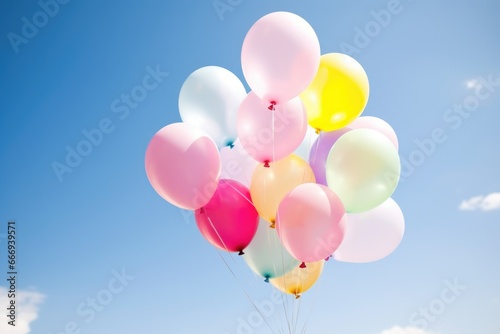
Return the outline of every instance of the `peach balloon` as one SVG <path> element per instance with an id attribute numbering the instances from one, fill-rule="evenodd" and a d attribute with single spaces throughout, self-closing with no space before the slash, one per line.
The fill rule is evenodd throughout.
<path id="1" fill-rule="evenodd" d="M 258 165 L 253 173 L 250 188 L 252 200 L 260 216 L 274 225 L 277 210 L 280 202 L 285 196 L 289 192 L 297 186 L 303 183 L 310 182 L 315 182 L 315 177 L 313 172 L 308 163 L 296 155 L 292 154 L 285 158 L 271 164 L 269 168 L 262 165 Z"/>

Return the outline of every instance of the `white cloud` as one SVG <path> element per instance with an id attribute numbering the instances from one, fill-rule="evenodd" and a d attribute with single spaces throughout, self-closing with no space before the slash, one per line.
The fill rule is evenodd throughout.
<path id="1" fill-rule="evenodd" d="M 391 328 L 383 331 L 379 334 L 431 334 L 433 333 L 418 328 L 416 327 L 405 327 L 395 326 Z"/>
<path id="2" fill-rule="evenodd" d="M 7 320 L 7 312 L 6 308 L 10 302 L 7 291 L 9 291 L 4 287 L 0 287 L 0 304 L 1 308 L 0 315 L 1 319 L 0 324 L 0 333 L 19 334 L 26 334 L 31 331 L 30 324 L 38 318 L 38 305 L 42 303 L 45 297 L 45 296 L 37 292 L 29 290 L 19 290 L 16 296 L 16 304 L 17 310 L 15 327 L 8 325 Z"/>
<path id="3" fill-rule="evenodd" d="M 471 198 L 467 200 L 463 200 L 459 206 L 459 210 L 470 211 L 477 210 L 488 211 L 500 209 L 500 193 L 499 192 L 495 193 L 491 193 L 485 196 L 476 196 Z"/>

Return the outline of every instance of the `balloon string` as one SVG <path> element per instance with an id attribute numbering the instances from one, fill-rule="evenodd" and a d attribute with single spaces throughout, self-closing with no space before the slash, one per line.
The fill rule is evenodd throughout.
<path id="1" fill-rule="evenodd" d="M 242 193 L 230 183 L 229 182 L 225 183 L 225 184 L 229 186 L 239 194 L 243 197 L 244 197 L 247 202 L 249 202 L 255 209 L 255 206 L 253 202 L 246 196 Z"/>
<path id="2" fill-rule="evenodd" d="M 244 288 L 240 285 L 240 287 L 255 309 L 261 316 L 264 321 L 272 334 L 274 332 L 273 330 L 262 313 L 251 298 Z M 237 278 L 235 274 L 223 257 L 218 249 L 217 250 L 217 251 L 220 257 L 237 282 L 240 283 Z"/>
<path id="3" fill-rule="evenodd" d="M 317 282 L 317 287 L 312 305 L 309 313 L 305 320 L 305 322 L 302 330 L 301 333 L 302 334 L 306 333 L 307 328 L 309 320 L 313 311 L 318 295 L 319 288 L 320 286 L 320 282 Z"/>
<path id="4" fill-rule="evenodd" d="M 211 226 L 216 233 L 220 241 L 223 245 L 227 252 L 230 252 L 228 248 L 225 244 L 223 240 L 212 222 L 208 214 L 209 213 L 205 210 L 207 218 Z M 231 258 L 235 264 L 236 266 L 236 263 L 233 257 L 231 257 Z"/>

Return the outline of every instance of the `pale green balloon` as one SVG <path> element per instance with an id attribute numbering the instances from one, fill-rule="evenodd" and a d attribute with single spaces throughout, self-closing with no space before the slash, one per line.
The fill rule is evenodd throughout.
<path id="1" fill-rule="evenodd" d="M 301 263 L 291 256 L 289 252 L 283 246 L 275 229 L 270 227 L 270 223 L 261 218 L 256 233 L 250 244 L 245 248 L 243 257 L 248 266 L 257 274 L 269 280 L 269 279 L 282 276 L 291 271 Z"/>
<path id="2" fill-rule="evenodd" d="M 347 213 L 356 213 L 366 211 L 374 208 L 381 204 L 391 196 L 399 182 L 401 165 L 397 150 L 389 139 L 378 131 L 371 129 L 354 129 L 340 137 L 335 143 L 329 153 L 326 164 L 327 185 L 341 198 Z"/>

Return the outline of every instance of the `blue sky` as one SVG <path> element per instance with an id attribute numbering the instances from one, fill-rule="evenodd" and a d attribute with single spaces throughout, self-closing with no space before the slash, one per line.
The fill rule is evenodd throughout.
<path id="1" fill-rule="evenodd" d="M 21 44 L 11 43 L 12 34 L 23 35 L 23 18 L 42 20 L 38 1 L 3 1 L 0 5 L 1 64 L 0 99 L 0 223 L 0 255 L 5 259 L 6 221 L 16 219 L 18 230 L 19 287 L 24 295 L 24 311 L 18 318 L 31 328 L 11 330 L 1 319 L 1 333 L 135 333 L 237 333 L 240 319 L 247 321 L 254 311 L 245 291 L 255 303 L 271 299 L 271 288 L 248 272 L 238 257 L 223 257 L 202 238 L 190 216 L 162 200 L 149 185 L 144 170 L 144 154 L 151 136 L 163 126 L 180 120 L 176 103 L 180 87 L 189 74 L 204 65 L 224 66 L 243 80 L 240 62 L 241 45 L 248 29 L 259 17 L 277 10 L 291 11 L 305 18 L 317 32 L 323 53 L 350 51 L 366 70 L 371 84 L 370 99 L 364 113 L 386 119 L 399 135 L 401 160 L 409 162 L 394 196 L 406 216 L 406 232 L 402 244 L 389 258 L 366 265 L 329 262 L 318 284 L 301 301 L 300 318 L 308 323 L 308 333 L 382 334 L 498 334 L 500 330 L 500 248 L 499 171 L 500 74 L 499 1 L 403 0 L 397 1 L 274 1 L 261 2 L 220 0 L 231 9 L 218 14 L 213 1 L 145 1 L 105 2 L 72 0 L 64 4 Z M 89 154 L 58 178 L 53 169 L 54 161 L 64 163 L 68 148 L 75 149 L 89 131 L 99 127 L 107 130 Z M 356 35 L 376 20 L 373 13 L 392 8 L 391 20 L 362 43 Z M 129 104 L 123 100 L 152 72 L 156 72 L 156 84 L 141 102 Z M 418 143 L 429 142 L 436 130 L 442 134 L 424 154 Z M 280 322 L 283 303 L 266 320 Z M 423 309 L 445 305 L 437 314 L 422 316 Z M 251 333 L 268 333 L 266 324 L 252 327 Z M 0 302 L 6 303 L 4 282 L 0 284 Z M 93 299 L 104 301 L 94 311 L 90 311 Z M 457 111 L 464 102 L 471 111 Z M 479 90 L 484 98 L 473 100 Z M 235 279 L 227 266 L 235 270 Z"/>

